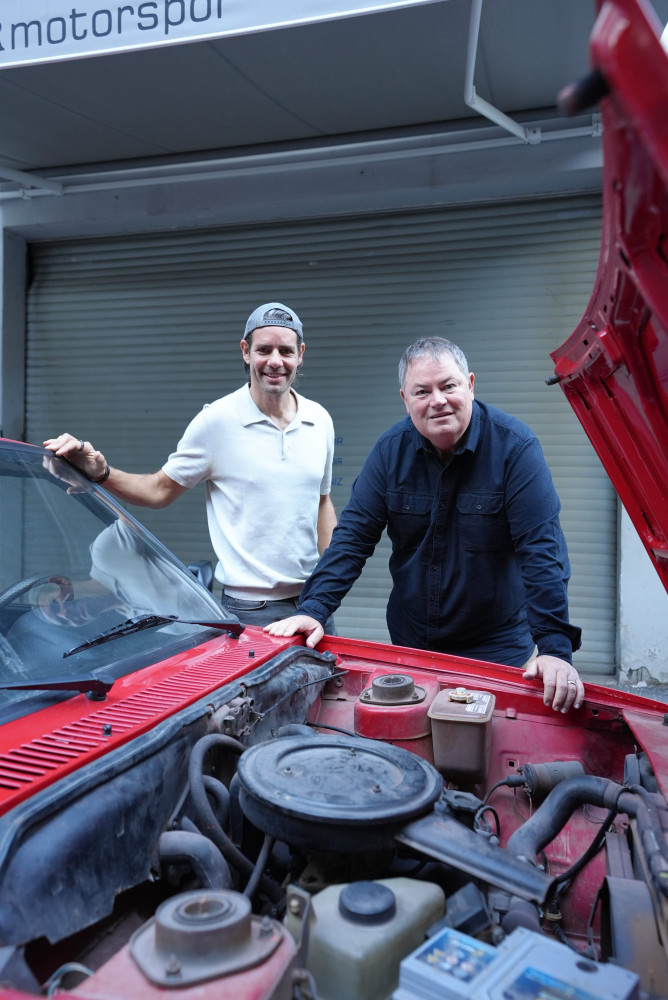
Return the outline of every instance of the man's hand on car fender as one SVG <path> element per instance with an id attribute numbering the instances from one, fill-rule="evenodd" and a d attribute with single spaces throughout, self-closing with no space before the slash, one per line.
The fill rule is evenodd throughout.
<path id="1" fill-rule="evenodd" d="M 306 645 L 313 649 L 324 635 L 324 629 L 318 621 L 306 615 L 295 615 L 272 623 L 264 627 L 264 631 L 277 636 L 289 637 L 298 632 L 306 635 Z"/>
<path id="2" fill-rule="evenodd" d="M 584 699 L 584 686 L 579 677 L 577 670 L 569 663 L 557 657 L 549 655 L 539 655 L 528 664 L 523 674 L 524 679 L 542 678 L 544 687 L 544 705 L 552 707 L 555 711 L 568 712 L 571 707 L 580 708 Z"/>

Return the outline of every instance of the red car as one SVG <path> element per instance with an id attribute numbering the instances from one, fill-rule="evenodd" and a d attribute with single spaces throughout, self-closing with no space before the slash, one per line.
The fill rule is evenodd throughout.
<path id="1" fill-rule="evenodd" d="M 589 684 L 582 709 L 563 715 L 543 706 L 541 688 L 513 668 L 350 639 L 326 637 L 315 651 L 240 625 L 196 578 L 100 488 L 42 449 L 4 440 L 0 455 L 0 1000 L 43 994 L 90 1000 L 143 1000 L 169 994 L 181 1000 L 413 1000 L 424 997 L 523 1000 L 649 1000 L 668 996 L 668 719 L 664 704 Z M 663 579 L 668 583 L 668 65 L 651 12 L 633 0 L 604 0 L 591 39 L 592 76 L 562 94 L 566 108 L 599 101 L 604 123 L 604 227 L 599 274 L 587 314 L 568 342 L 554 352 L 555 375 L 588 432 Z"/>

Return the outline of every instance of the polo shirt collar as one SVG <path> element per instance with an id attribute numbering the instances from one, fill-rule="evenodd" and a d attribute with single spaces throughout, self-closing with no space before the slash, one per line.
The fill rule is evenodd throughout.
<path id="1" fill-rule="evenodd" d="M 240 396 L 239 412 L 242 425 L 247 426 L 257 423 L 266 423 L 276 426 L 270 418 L 261 411 L 253 399 L 250 390 L 250 385 L 246 385 Z M 299 424 L 304 423 L 310 424 L 315 423 L 309 413 L 309 401 L 291 389 L 290 391 L 297 402 L 297 412 L 293 420 L 286 429 L 292 428 Z"/>

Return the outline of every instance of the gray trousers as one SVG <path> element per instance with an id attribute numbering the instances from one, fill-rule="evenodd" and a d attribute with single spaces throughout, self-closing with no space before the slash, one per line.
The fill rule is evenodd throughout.
<path id="1" fill-rule="evenodd" d="M 223 589 L 221 600 L 224 606 L 235 615 L 244 624 L 262 627 L 280 619 L 292 616 L 297 613 L 299 597 L 270 601 L 237 599 L 226 595 Z M 331 615 L 325 625 L 325 633 L 329 635 L 337 635 L 333 617 Z"/>

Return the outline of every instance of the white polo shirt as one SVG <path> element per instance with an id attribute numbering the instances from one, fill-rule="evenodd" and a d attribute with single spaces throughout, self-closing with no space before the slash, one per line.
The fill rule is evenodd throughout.
<path id="1" fill-rule="evenodd" d="M 249 600 L 280 599 L 296 596 L 318 561 L 317 524 L 320 496 L 330 493 L 335 430 L 330 416 L 322 406 L 295 393 L 297 412 L 292 422 L 282 431 L 256 406 L 247 384 L 231 394 L 206 405 L 187 428 L 175 451 L 162 468 L 166 475 L 188 489 L 205 480 L 208 523 L 212 544 L 218 560 L 216 575 L 230 597 Z"/>

